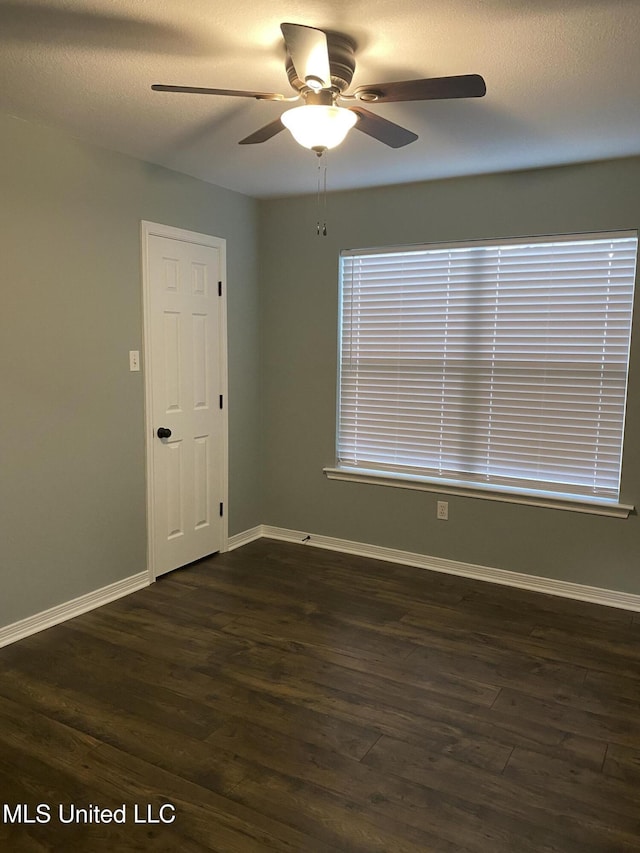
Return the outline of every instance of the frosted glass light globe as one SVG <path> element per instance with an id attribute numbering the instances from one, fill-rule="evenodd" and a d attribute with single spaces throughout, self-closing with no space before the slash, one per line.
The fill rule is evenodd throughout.
<path id="1" fill-rule="evenodd" d="M 327 149 L 333 148 L 340 144 L 357 121 L 357 114 L 347 109 L 334 106 L 318 105 L 306 105 L 288 110 L 281 117 L 281 121 L 300 145 L 320 153 Z"/>

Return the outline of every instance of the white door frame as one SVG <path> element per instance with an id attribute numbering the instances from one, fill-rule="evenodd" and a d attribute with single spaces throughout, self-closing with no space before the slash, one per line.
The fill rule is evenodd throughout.
<path id="1" fill-rule="evenodd" d="M 145 392 L 146 495 L 147 539 L 147 568 L 150 582 L 156 581 L 154 545 L 154 515 L 153 450 L 155 435 L 153 417 L 151 340 L 150 317 L 150 302 L 151 284 L 149 270 L 149 237 L 156 236 L 217 248 L 220 254 L 222 289 L 220 306 L 221 332 L 219 343 L 221 392 L 223 396 L 221 457 L 223 466 L 223 520 L 221 552 L 228 551 L 228 400 L 226 278 L 226 240 L 216 237 L 143 220 L 141 226 L 142 274 L 143 318 L 143 332 L 144 348 L 143 369 Z"/>

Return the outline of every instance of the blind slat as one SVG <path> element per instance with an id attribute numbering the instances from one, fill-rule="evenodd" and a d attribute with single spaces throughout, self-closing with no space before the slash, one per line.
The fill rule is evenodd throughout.
<path id="1" fill-rule="evenodd" d="M 338 428 L 338 464 L 383 470 L 563 492 L 583 496 L 590 493 L 618 499 L 638 235 L 624 233 L 561 237 L 509 242 L 346 252 L 341 257 L 340 385 Z"/>

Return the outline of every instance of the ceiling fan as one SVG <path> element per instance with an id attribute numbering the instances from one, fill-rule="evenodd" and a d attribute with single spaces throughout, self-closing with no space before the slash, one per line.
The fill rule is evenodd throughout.
<path id="1" fill-rule="evenodd" d="M 315 151 L 318 155 L 340 143 L 352 127 L 393 148 L 400 148 L 418 139 L 415 133 L 368 110 L 362 105 L 405 101 L 481 97 L 487 92 L 483 76 L 474 74 L 383 83 L 359 86 L 350 94 L 345 93 L 351 83 L 355 69 L 355 42 L 345 35 L 294 23 L 282 23 L 281 28 L 287 52 L 285 66 L 289 82 L 296 94 L 290 97 L 276 93 L 154 84 L 151 88 L 156 91 L 206 94 L 287 102 L 302 101 L 304 105 L 286 110 L 281 116 L 240 141 L 242 145 L 264 143 L 287 127 L 300 144 Z"/>

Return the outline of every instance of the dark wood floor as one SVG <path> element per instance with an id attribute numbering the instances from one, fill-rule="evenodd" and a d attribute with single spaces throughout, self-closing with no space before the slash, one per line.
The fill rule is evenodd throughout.
<path id="1" fill-rule="evenodd" d="M 171 574 L 148 589 L 0 650 L 0 804 L 28 803 L 31 818 L 38 803 L 51 806 L 51 822 L 43 825 L 0 823 L 0 851 L 290 851 L 358 851 L 362 853 L 472 853 L 609 853 L 640 850 L 640 618 L 629 613 L 311 548 L 263 540 Z M 116 808 L 126 804 L 126 824 L 60 823 L 58 808 Z M 156 819 L 167 802 L 177 810 L 173 824 L 134 823 L 134 816 Z"/>

